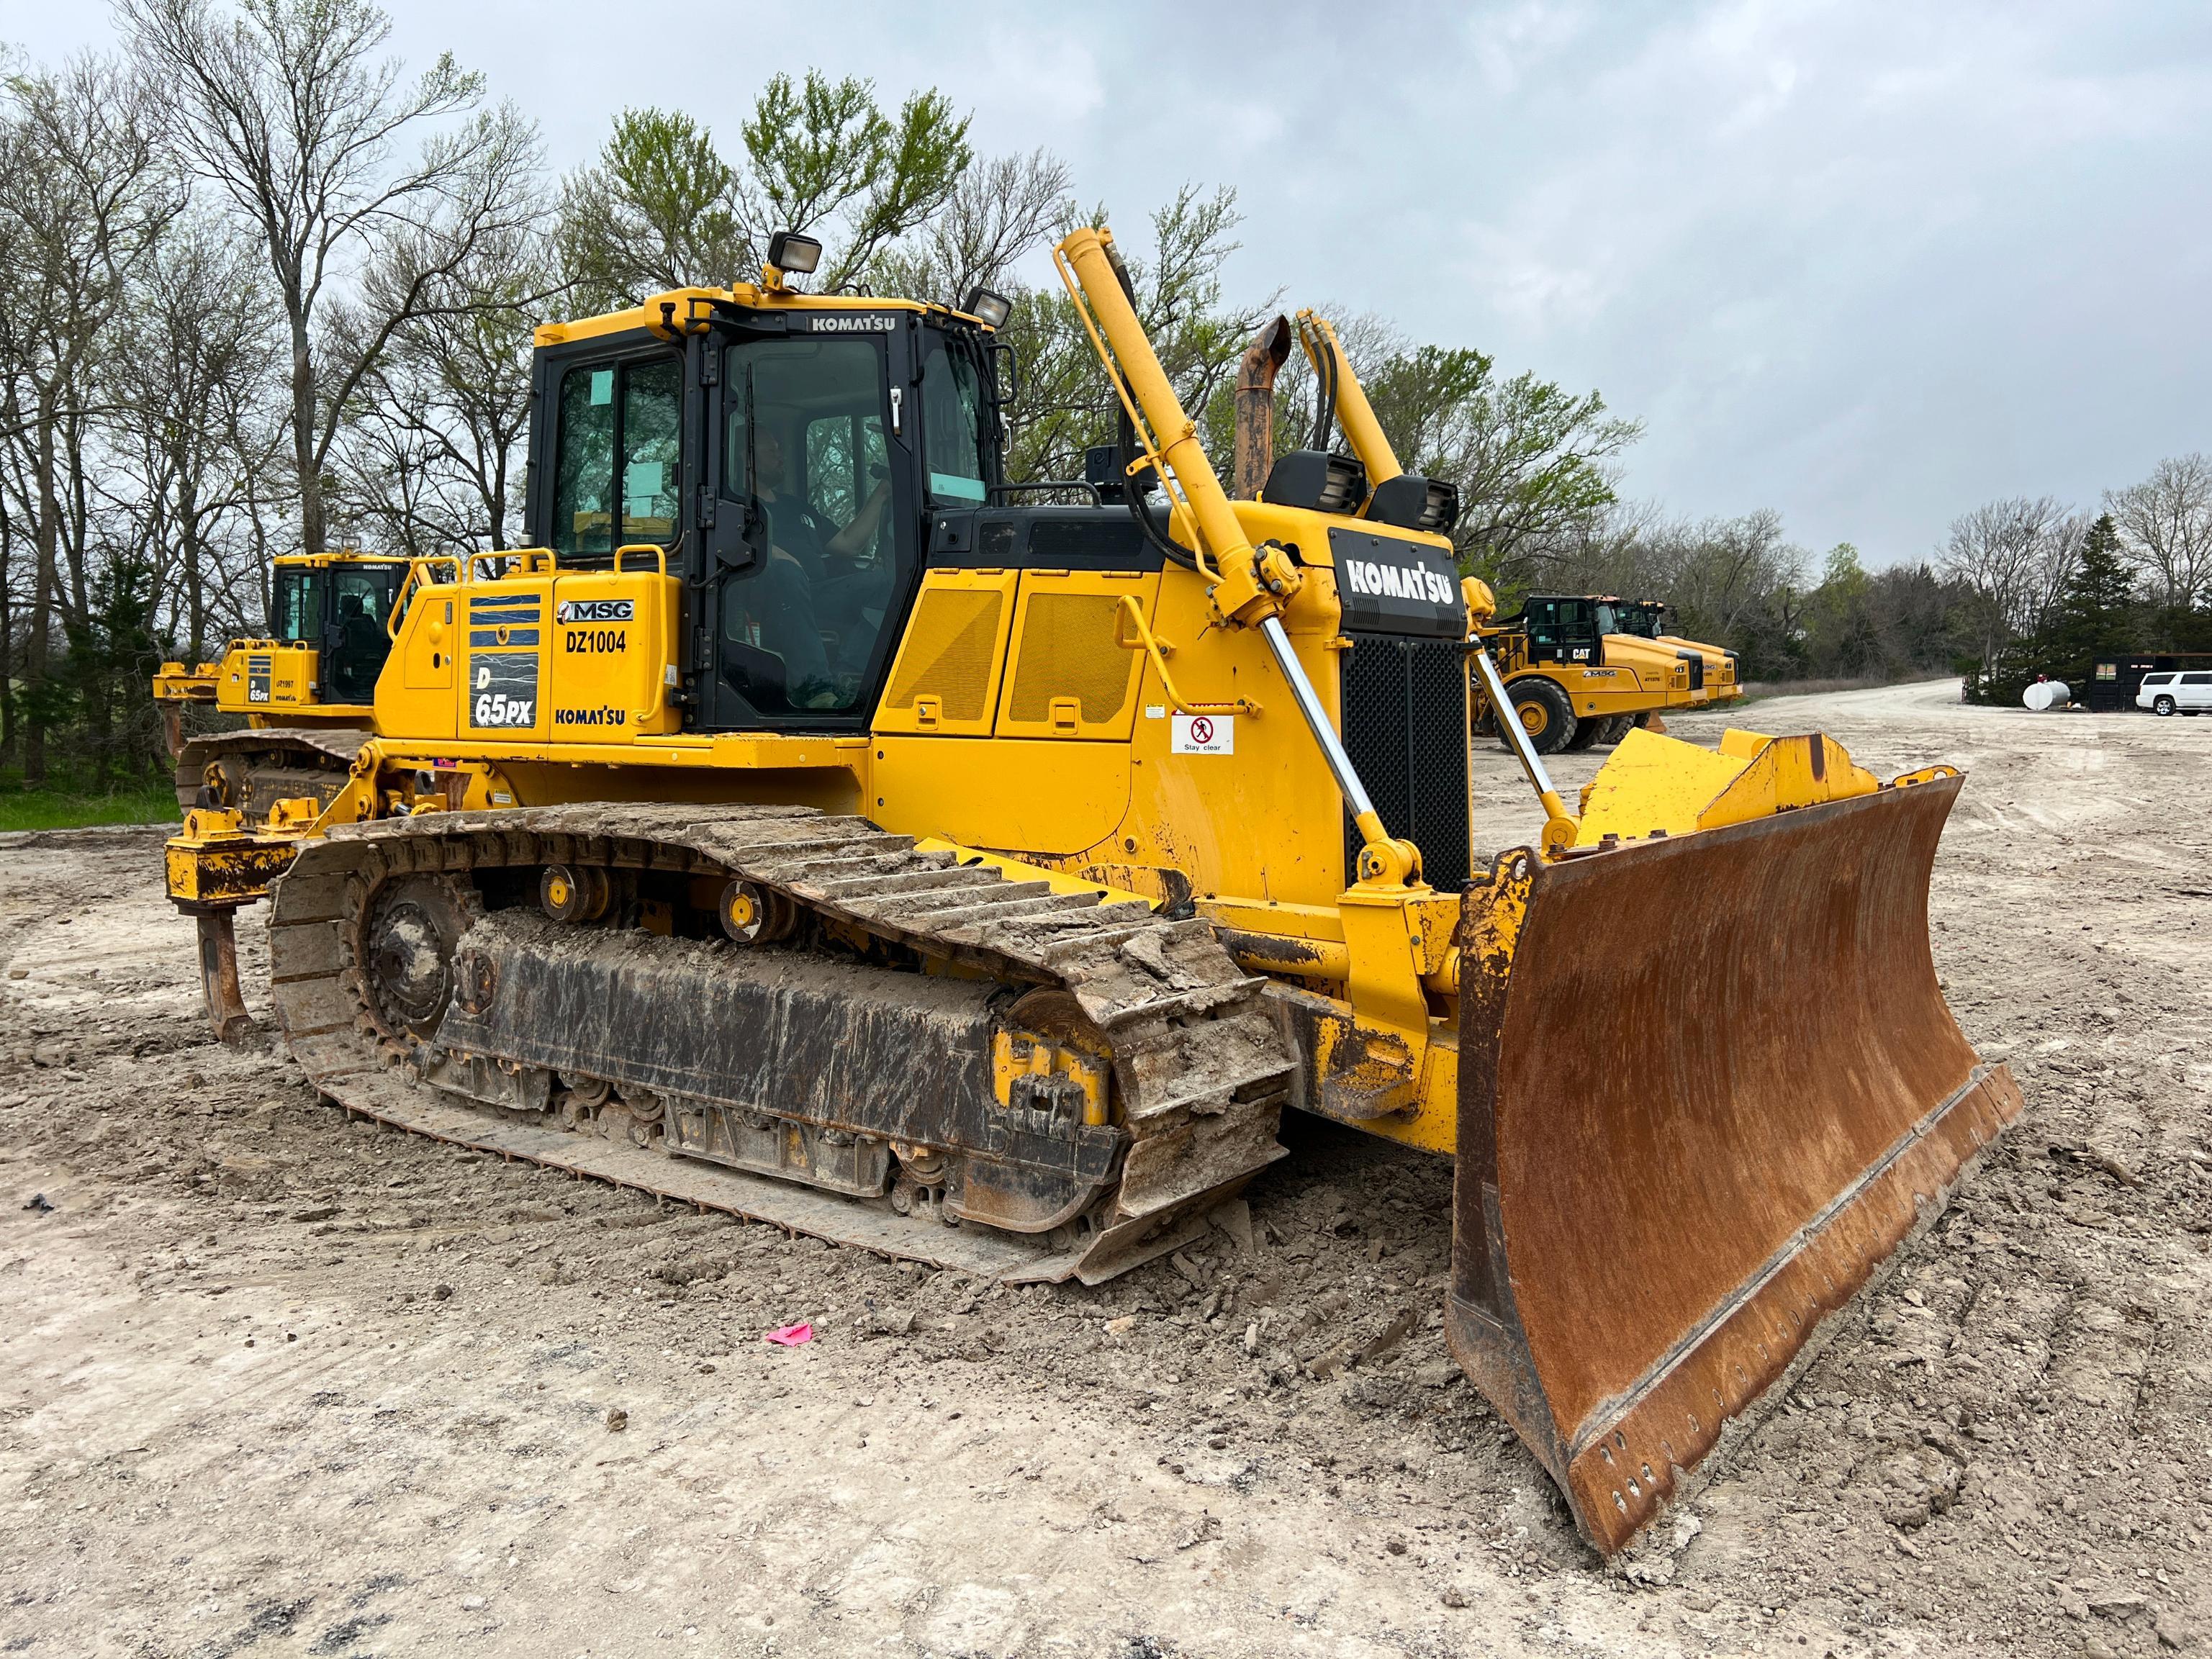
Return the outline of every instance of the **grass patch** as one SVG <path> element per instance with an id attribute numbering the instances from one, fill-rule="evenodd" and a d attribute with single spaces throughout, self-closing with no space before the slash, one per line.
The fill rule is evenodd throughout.
<path id="1" fill-rule="evenodd" d="M 95 825 L 175 823 L 180 820 L 173 787 L 168 781 L 138 779 L 102 788 L 94 788 L 88 777 L 56 770 L 43 787 L 26 789 L 16 769 L 0 772 L 0 832 L 76 828 Z"/>

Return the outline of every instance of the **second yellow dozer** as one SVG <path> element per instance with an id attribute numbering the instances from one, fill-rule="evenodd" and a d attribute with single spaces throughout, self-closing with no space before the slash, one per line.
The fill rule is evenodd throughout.
<path id="1" fill-rule="evenodd" d="M 278 799 L 311 796 L 325 804 L 371 732 L 375 689 L 390 648 L 396 604 L 414 566 L 407 558 L 345 551 L 282 555 L 274 560 L 267 635 L 230 640 L 217 663 L 164 662 L 151 681 L 152 696 L 163 718 L 180 810 L 207 803 L 263 817 Z M 243 728 L 185 734 L 184 710 L 191 704 L 212 705 L 223 714 L 244 719 Z"/>
<path id="2" fill-rule="evenodd" d="M 1553 1474 L 1596 1547 L 1622 1548 L 2020 1109 L 2007 1073 L 1978 1064 L 1938 993 L 1925 919 L 1931 860 L 1961 778 L 1944 767 L 1880 783 L 1822 736 L 1731 736 L 1718 752 L 1633 732 L 1571 811 L 1526 743 L 1516 750 L 1543 812 L 1528 843 L 1485 848 L 1471 835 L 1470 697 L 1499 690 L 1449 551 L 1449 489 L 1370 486 L 1355 458 L 1294 451 L 1254 501 L 1227 498 L 1138 321 L 1109 236 L 1083 228 L 1057 260 L 1130 424 L 1114 505 L 1019 506 L 1000 475 L 996 296 L 947 307 L 793 289 L 805 244 L 779 237 L 760 283 L 684 290 L 538 335 L 529 550 L 495 574 L 471 561 L 411 581 L 365 742 L 333 799 L 194 811 L 167 849 L 170 895 L 198 917 L 211 1013 L 241 1029 L 231 915 L 266 896 L 272 998 L 291 1053 L 331 1101 L 394 1125 L 864 1247 L 1008 1279 L 1100 1281 L 1180 1245 L 1275 1158 L 1285 1104 L 1457 1161 L 1447 1328 L 1453 1352 Z"/>

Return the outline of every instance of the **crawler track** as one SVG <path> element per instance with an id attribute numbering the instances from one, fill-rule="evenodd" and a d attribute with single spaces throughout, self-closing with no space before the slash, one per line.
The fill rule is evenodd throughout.
<path id="1" fill-rule="evenodd" d="M 303 726 L 243 730 L 206 734 L 191 738 L 178 757 L 173 781 L 181 811 L 196 806 L 209 763 L 221 761 L 230 775 L 236 804 L 258 817 L 277 798 L 313 795 L 326 804 L 344 784 L 356 756 L 374 734 L 365 729 Z"/>
<path id="2" fill-rule="evenodd" d="M 873 1249 L 1012 1279 L 1107 1279 L 1179 1244 L 1281 1150 L 1274 1137 L 1293 1062 L 1256 980 L 1237 968 L 1203 922 L 1018 881 L 866 823 L 793 806 L 584 805 L 434 815 L 342 828 L 307 848 L 273 891 L 270 936 L 276 1010 L 293 1052 L 320 1091 L 343 1107 L 403 1128 Z M 800 1165 L 821 1171 L 834 1148 L 902 1142 L 902 1095 L 975 1063 L 980 1025 L 1037 992 L 1059 994 L 1109 1047 L 1114 1105 L 1111 1170 L 1078 1219 L 1027 1233 L 945 1222 L 942 1206 L 894 1207 L 891 1192 L 854 1178 L 848 1149 L 837 1179 L 806 1185 L 668 1151 L 678 1122 L 746 1122 L 811 1149 Z M 459 979 L 499 972 L 525 1022 L 581 987 L 629 1010 L 603 1037 L 591 1018 L 548 1016 L 562 1060 L 523 1065 L 499 1048 L 465 992 L 434 1026 L 402 1024 L 367 943 L 398 893 L 460 915 Z M 605 871 L 632 896 L 749 883 L 796 919 L 787 944 L 750 945 L 544 921 L 525 898 L 547 866 Z M 789 1009 L 743 1042 L 677 1024 L 666 1005 L 763 998 L 792 978 L 807 982 L 809 1018 L 830 1029 L 792 1032 Z M 872 1057 L 882 1086 L 834 1111 L 818 1102 L 858 1061 L 858 1033 L 902 1021 L 903 1052 Z M 806 1068 L 738 1100 L 712 1081 L 758 1054 L 760 1031 L 808 1056 Z M 988 1147 L 956 1141 L 939 1150 L 981 1175 L 1002 1170 Z M 840 986 L 862 1004 L 844 1043 Z M 668 1130 L 623 1115 L 625 1095 Z M 697 1060 L 685 1070 L 665 1054 L 672 1043 Z"/>

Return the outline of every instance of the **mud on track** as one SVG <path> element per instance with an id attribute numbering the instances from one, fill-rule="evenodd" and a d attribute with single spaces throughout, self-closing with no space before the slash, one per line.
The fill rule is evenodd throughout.
<path id="1" fill-rule="evenodd" d="M 1431 1655 L 1492 1653 L 2141 1654 L 2212 1640 L 2212 722 L 1966 710 L 1948 684 L 1761 703 L 1742 718 L 1765 730 L 1827 729 L 1881 773 L 1950 759 L 1972 770 L 1936 872 L 1936 962 L 1968 1036 L 2020 1076 L 2028 1113 L 1940 1226 L 1908 1247 L 1780 1406 L 1734 1449 L 1632 1577 L 1601 1568 L 1577 1541 L 1541 1474 L 1456 1376 L 1439 1333 L 1449 1170 L 1312 1121 L 1251 1194 L 1250 1226 L 1098 1290 L 994 1291 L 344 1123 L 270 1048 L 216 1048 L 197 1012 L 188 925 L 163 912 L 155 836 L 99 832 L 0 839 L 0 1652 L 59 1655 Z M 1480 758 L 1481 829 L 1502 843 L 1536 828 L 1502 752 Z M 249 986 L 264 971 L 258 915 L 240 927 Z M 760 1333 L 803 1318 L 818 1340 L 786 1352 Z M 1600 757 L 1568 756 L 1558 770 L 1578 786 Z M 1718 720 L 1673 725 L 1711 742 Z"/>

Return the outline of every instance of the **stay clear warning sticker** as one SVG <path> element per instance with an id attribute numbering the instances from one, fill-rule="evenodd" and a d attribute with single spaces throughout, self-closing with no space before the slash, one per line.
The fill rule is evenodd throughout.
<path id="1" fill-rule="evenodd" d="M 1176 715 L 1171 722 L 1171 752 L 1178 754 L 1228 755 L 1234 754 L 1234 717 L 1226 715 Z"/>

